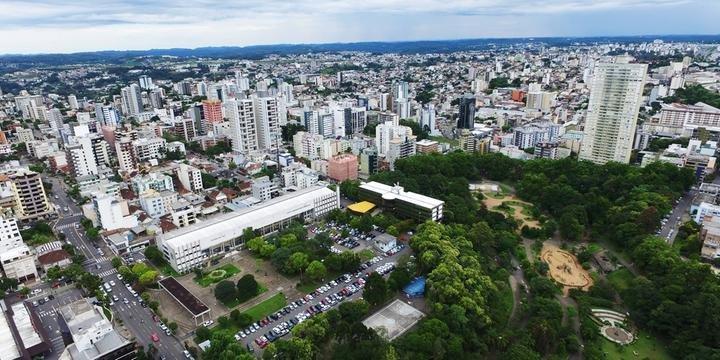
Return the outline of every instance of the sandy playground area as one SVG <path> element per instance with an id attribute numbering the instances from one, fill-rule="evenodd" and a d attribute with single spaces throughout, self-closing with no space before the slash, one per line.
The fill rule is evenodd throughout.
<path id="1" fill-rule="evenodd" d="M 564 286 L 563 292 L 567 296 L 569 289 L 574 288 L 578 288 L 587 291 L 593 285 L 593 281 L 588 272 L 584 270 L 577 260 L 574 255 L 553 245 L 545 243 L 541 253 L 541 259 L 549 265 L 549 275 L 557 282 Z"/>

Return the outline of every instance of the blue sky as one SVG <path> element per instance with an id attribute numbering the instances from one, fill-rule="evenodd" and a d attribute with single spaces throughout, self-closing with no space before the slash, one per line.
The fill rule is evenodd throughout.
<path id="1" fill-rule="evenodd" d="M 234 1 L 198 0 L 124 0 L 0 0 L 0 53 L 38 53 L 210 46 L 271 44 L 475 38 L 490 37 L 627 35 L 662 34 L 720 34 L 720 0 L 407 0 L 368 0 L 356 1 L 334 0 L 246 0 Z"/>

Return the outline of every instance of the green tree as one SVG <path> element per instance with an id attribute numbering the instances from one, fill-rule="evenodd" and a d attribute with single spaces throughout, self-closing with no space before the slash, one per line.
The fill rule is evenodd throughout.
<path id="1" fill-rule="evenodd" d="M 295 252 L 289 257 L 287 265 L 287 269 L 292 273 L 300 273 L 302 277 L 302 272 L 308 265 L 309 259 L 308 255 L 302 252 Z"/>
<path id="2" fill-rule="evenodd" d="M 146 287 L 151 285 L 155 283 L 159 275 L 158 271 L 150 270 L 143 273 L 143 274 L 139 276 L 139 282 L 141 285 Z"/>
<path id="3" fill-rule="evenodd" d="M 217 299 L 223 303 L 230 303 L 234 301 L 237 296 L 237 290 L 235 285 L 233 282 L 226 280 L 219 282 L 216 286 L 214 290 L 214 294 Z"/>
<path id="4" fill-rule="evenodd" d="M 240 278 L 236 284 L 237 290 L 237 297 L 240 302 L 244 302 L 257 295 L 259 290 L 259 285 L 252 274 L 247 274 Z"/>
<path id="5" fill-rule="evenodd" d="M 150 245 L 145 248 L 144 253 L 145 257 L 157 266 L 162 266 L 165 264 L 165 260 L 162 253 L 156 245 Z"/>
<path id="6" fill-rule="evenodd" d="M 275 343 L 276 349 L 276 356 L 281 359 L 294 360 L 312 360 L 315 356 L 312 345 L 308 340 L 297 338 L 292 338 L 288 340 L 280 340 Z"/>
<path id="7" fill-rule="evenodd" d="M 371 306 L 376 307 L 384 303 L 387 299 L 389 292 L 387 283 L 383 277 L 379 274 L 373 271 L 368 278 L 366 282 L 365 287 L 363 294 L 364 299 L 368 302 Z"/>
<path id="8" fill-rule="evenodd" d="M 118 257 L 113 257 L 111 261 L 112 266 L 116 269 L 123 265 L 123 264 L 122 260 Z"/>
<path id="9" fill-rule="evenodd" d="M 322 280 L 326 276 L 327 270 L 324 264 L 318 260 L 314 260 L 307 266 L 306 273 L 310 278 L 317 281 Z"/>

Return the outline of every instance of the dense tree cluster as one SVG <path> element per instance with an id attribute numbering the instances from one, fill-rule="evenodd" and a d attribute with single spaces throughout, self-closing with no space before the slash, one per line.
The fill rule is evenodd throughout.
<path id="1" fill-rule="evenodd" d="M 602 165 L 568 159 L 557 161 L 542 160 L 516 161 L 498 154 L 483 155 L 455 153 L 445 156 L 427 155 L 398 160 L 395 171 L 376 175 L 375 180 L 387 183 L 399 182 L 409 190 L 446 200 L 446 222 L 469 225 L 483 219 L 497 232 L 495 223 L 505 226 L 512 221 L 500 221 L 475 202 L 467 188 L 468 181 L 487 179 L 515 183 L 519 197 L 535 204 L 542 212 L 556 219 L 561 235 L 570 240 L 585 238 L 597 241 L 609 241 L 628 252 L 644 275 L 635 279 L 629 289 L 620 294 L 630 308 L 631 317 L 640 325 L 667 339 L 672 339 L 671 353 L 679 357 L 706 358 L 716 357 L 720 348 L 720 336 L 709 329 L 720 327 L 717 314 L 720 307 L 717 277 L 713 276 L 708 266 L 691 259 L 684 259 L 661 239 L 647 236 L 658 228 L 660 218 L 671 210 L 671 203 L 694 183 L 692 171 L 667 164 L 657 163 L 641 168 L 613 163 Z M 472 273 L 473 268 L 488 265 L 466 258 L 474 246 L 485 243 L 470 236 L 444 235 L 453 240 L 451 248 L 442 238 L 441 225 L 423 225 L 423 229 L 413 242 L 422 270 L 428 273 L 429 294 L 434 310 L 443 310 L 442 303 L 471 304 L 469 308 L 483 310 L 482 302 L 471 302 L 450 291 L 454 288 L 463 289 L 463 275 L 469 271 L 474 275 L 482 276 L 482 272 Z M 565 330 L 556 326 L 557 307 L 546 302 L 529 305 L 530 323 L 526 330 L 531 342 L 516 341 L 506 352 L 516 354 L 549 354 L 571 351 L 578 345 Z M 471 334 L 483 334 L 483 329 L 459 331 L 449 323 L 450 332 L 463 334 L 463 350 L 467 352 L 482 348 L 467 346 L 473 343 Z M 508 234 L 505 241 L 497 233 L 492 235 L 495 247 L 502 254 L 502 244 L 511 249 L 515 245 Z M 533 295 L 553 293 L 542 289 L 553 289 L 536 281 L 530 284 Z M 543 348 L 548 339 L 564 339 L 557 348 Z M 604 299 L 599 295 L 609 291 L 607 285 L 593 287 L 597 299 Z M 448 256 L 463 259 L 460 267 L 455 267 L 451 261 L 444 261 Z M 429 227 L 434 240 L 425 245 L 422 239 Z M 534 314 L 541 314 L 549 323 L 533 323 Z M 432 274 L 438 269 L 449 268 L 440 274 L 452 277 L 448 279 Z M 586 357 L 602 356 L 586 348 Z M 458 293 L 470 297 L 474 292 L 467 289 Z M 446 283 L 449 294 L 437 293 Z M 492 289 L 485 288 L 486 297 L 493 294 Z M 453 234 L 459 226 L 455 226 L 446 232 Z M 482 312 L 468 312 L 481 318 Z M 433 313 L 442 320 L 442 311 Z"/>

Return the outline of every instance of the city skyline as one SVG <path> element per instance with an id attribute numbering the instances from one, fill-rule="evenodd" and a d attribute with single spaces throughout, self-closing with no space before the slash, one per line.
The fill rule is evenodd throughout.
<path id="1" fill-rule="evenodd" d="M 3 20 L 0 24 L 0 54 L 68 53 L 81 51 L 192 48 L 207 46 L 241 46 L 273 44 L 468 39 L 473 38 L 568 37 L 671 34 L 716 34 L 720 32 L 713 19 L 720 11 L 720 4 L 709 4 L 694 0 L 627 1 L 603 0 L 574 1 L 562 0 L 524 0 L 507 4 L 492 0 L 466 1 L 449 3 L 432 0 L 413 2 L 402 0 L 365 2 L 361 5 L 350 1 L 333 2 L 303 1 L 291 4 L 275 1 L 245 1 L 239 4 L 221 4 L 214 1 L 165 1 L 153 2 L 104 0 L 89 6 L 83 2 L 74 0 L 57 2 L 35 0 L 3 2 L 0 6 Z M 678 21 L 656 21 L 672 17 Z"/>

